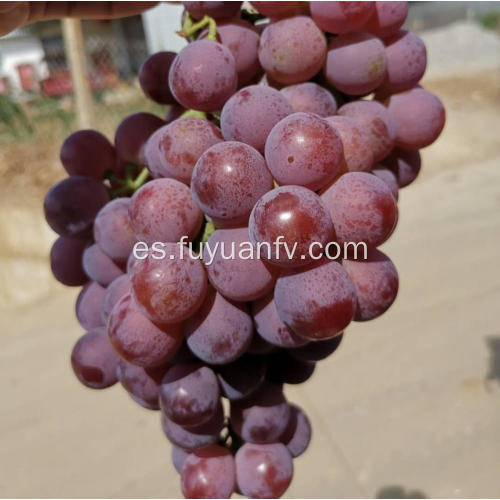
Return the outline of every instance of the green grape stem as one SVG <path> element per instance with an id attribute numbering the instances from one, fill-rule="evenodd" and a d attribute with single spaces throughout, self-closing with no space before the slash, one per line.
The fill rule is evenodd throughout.
<path id="1" fill-rule="evenodd" d="M 204 16 L 199 22 L 194 23 L 190 15 L 186 14 L 183 25 L 182 30 L 176 33 L 186 38 L 190 38 L 197 34 L 199 31 L 208 26 L 209 30 L 207 37 L 208 40 L 216 42 L 217 40 L 217 27 L 215 19 L 208 16 Z"/>

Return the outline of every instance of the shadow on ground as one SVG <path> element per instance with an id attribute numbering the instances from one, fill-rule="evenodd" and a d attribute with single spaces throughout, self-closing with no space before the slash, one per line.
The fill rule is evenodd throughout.
<path id="1" fill-rule="evenodd" d="M 405 488 L 401 486 L 395 485 L 389 485 L 381 488 L 376 494 L 375 498 L 380 499 L 394 499 L 398 498 L 407 499 L 421 499 L 428 498 L 424 493 L 418 490 L 405 490 Z"/>
<path id="2" fill-rule="evenodd" d="M 500 383 L 500 337 L 488 337 L 486 340 L 488 347 L 490 351 L 490 364 L 488 373 L 486 377 L 487 381 L 495 380 Z"/>

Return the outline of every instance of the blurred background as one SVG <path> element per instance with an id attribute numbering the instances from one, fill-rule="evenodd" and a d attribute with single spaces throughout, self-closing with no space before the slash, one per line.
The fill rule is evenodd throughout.
<path id="1" fill-rule="evenodd" d="M 295 477 L 286 497 L 366 497 L 371 498 L 500 497 L 500 328 L 496 315 L 500 302 L 500 40 L 500 2 L 411 2 L 407 28 L 417 31 L 428 47 L 428 68 L 422 84 L 441 98 L 447 110 L 447 125 L 438 141 L 422 152 L 423 169 L 416 183 L 400 192 L 398 229 L 383 249 L 395 263 L 400 274 L 400 294 L 393 308 L 376 321 L 351 326 L 338 352 L 322 364 L 307 384 L 288 389 L 289 398 L 304 407 L 313 424 L 313 441 L 307 453 L 296 461 Z M 82 21 L 83 44 L 74 46 L 74 22 L 48 21 L 27 26 L 0 38 L 0 319 L 1 328 L 0 489 L 1 497 L 178 497 L 181 491 L 170 458 L 170 447 L 160 429 L 158 416 L 133 404 L 119 386 L 103 392 L 85 390 L 73 376 L 68 360 L 72 345 L 81 333 L 73 312 L 77 291 L 58 284 L 49 273 L 48 254 L 55 235 L 43 220 L 42 203 L 47 189 L 66 174 L 59 162 L 59 147 L 65 136 L 83 126 L 96 128 L 113 140 L 114 129 L 124 116 L 137 111 L 149 111 L 164 117 L 167 109 L 144 98 L 137 81 L 137 70 L 148 55 L 160 50 L 181 50 L 184 40 L 174 33 L 180 26 L 182 6 L 163 4 L 141 15 L 115 21 Z M 74 97 L 74 58 L 84 60 L 92 99 L 80 112 Z"/>

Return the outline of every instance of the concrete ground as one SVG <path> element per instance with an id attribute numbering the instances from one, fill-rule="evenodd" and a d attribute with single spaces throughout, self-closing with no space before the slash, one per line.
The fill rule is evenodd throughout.
<path id="1" fill-rule="evenodd" d="M 351 325 L 338 352 L 318 366 L 312 379 L 303 385 L 286 389 L 289 399 L 304 407 L 312 422 L 314 435 L 308 452 L 295 461 L 295 478 L 285 497 L 327 498 L 344 497 L 390 498 L 395 497 L 500 497 L 500 326 L 496 317 L 500 304 L 500 148 L 499 131 L 500 100 L 498 82 L 490 72 L 464 78 L 429 80 L 424 84 L 440 95 L 447 106 L 448 122 L 440 141 L 423 152 L 423 173 L 416 183 L 400 192 L 400 218 L 397 231 L 383 249 L 398 266 L 401 286 L 398 300 L 386 314 L 371 323 Z M 73 344 L 81 332 L 72 312 L 76 292 L 61 288 L 46 298 L 27 307 L 4 310 L 1 315 L 0 384 L 0 497 L 179 497 L 179 480 L 170 462 L 170 448 L 160 429 L 158 414 L 143 410 L 131 402 L 120 386 L 102 392 L 85 390 L 72 375 L 68 357 Z"/>

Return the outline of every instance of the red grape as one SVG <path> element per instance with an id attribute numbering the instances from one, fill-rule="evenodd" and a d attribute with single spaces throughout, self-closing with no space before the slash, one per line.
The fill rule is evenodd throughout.
<path id="1" fill-rule="evenodd" d="M 82 266 L 82 258 L 83 252 L 87 244 L 85 240 L 73 238 L 59 237 L 52 246 L 50 253 L 50 263 L 52 272 L 55 278 L 61 283 L 67 286 L 80 286 L 85 284 L 88 280 Z"/>
<path id="2" fill-rule="evenodd" d="M 78 296 L 75 305 L 75 313 L 79 322 L 84 329 L 88 330 L 105 325 L 102 316 L 102 305 L 106 290 L 97 283 L 92 281 L 90 281 L 83 287 Z"/>
<path id="3" fill-rule="evenodd" d="M 236 16 L 239 12 L 242 2 L 234 1 L 183 1 L 182 3 L 185 8 L 194 19 L 200 20 L 206 15 L 215 19 L 222 19 Z"/>
<path id="4" fill-rule="evenodd" d="M 398 200 L 398 184 L 397 179 L 394 173 L 390 169 L 386 168 L 381 165 L 375 165 L 372 171 L 374 175 L 386 183 L 390 190 L 396 201 Z"/>
<path id="5" fill-rule="evenodd" d="M 337 104 L 335 99 L 331 92 L 316 83 L 311 82 L 308 82 L 285 87 L 281 91 L 285 96 L 292 106 L 295 112 L 302 112 L 313 113 L 323 117 L 334 115 L 337 110 Z"/>
<path id="6" fill-rule="evenodd" d="M 311 437 L 311 426 L 308 418 L 302 409 L 295 405 L 291 405 L 291 414 L 287 428 L 280 439 L 287 447 L 293 458 L 295 458 L 303 454 L 309 445 Z"/>
<path id="7" fill-rule="evenodd" d="M 327 2 L 319 1 L 310 2 L 311 15 L 315 23 L 324 31 L 335 34 L 343 34 L 359 30 L 363 26 L 373 13 L 375 2 L 365 1 L 367 2 L 351 1 L 329 1 Z"/>
<path id="8" fill-rule="evenodd" d="M 291 355 L 299 359 L 307 361 L 319 361 L 324 359 L 331 355 L 339 346 L 343 337 L 343 333 L 340 333 L 330 339 L 314 342 L 310 342 L 304 346 L 292 349 L 289 351 Z"/>
<path id="9" fill-rule="evenodd" d="M 370 17 L 364 26 L 364 29 L 380 37 L 385 37 L 390 36 L 397 32 L 404 22 L 408 14 L 408 1 L 375 1 L 375 8 Z"/>
<path id="10" fill-rule="evenodd" d="M 144 94 L 152 100 L 160 104 L 176 104 L 175 99 L 170 91 L 168 84 L 168 75 L 170 67 L 176 55 L 174 52 L 162 51 L 151 55 L 144 61 L 139 70 L 138 79 Z"/>
<path id="11" fill-rule="evenodd" d="M 412 151 L 395 148 L 389 156 L 383 160 L 382 165 L 390 169 L 396 176 L 399 187 L 402 188 L 412 183 L 419 174 L 421 166 L 421 160 L 420 153 L 416 150 Z"/>
<path id="12" fill-rule="evenodd" d="M 85 272 L 90 279 L 104 286 L 108 285 L 119 276 L 123 274 L 123 270 L 107 255 L 106 255 L 96 243 L 84 249 L 82 260 Z"/>

